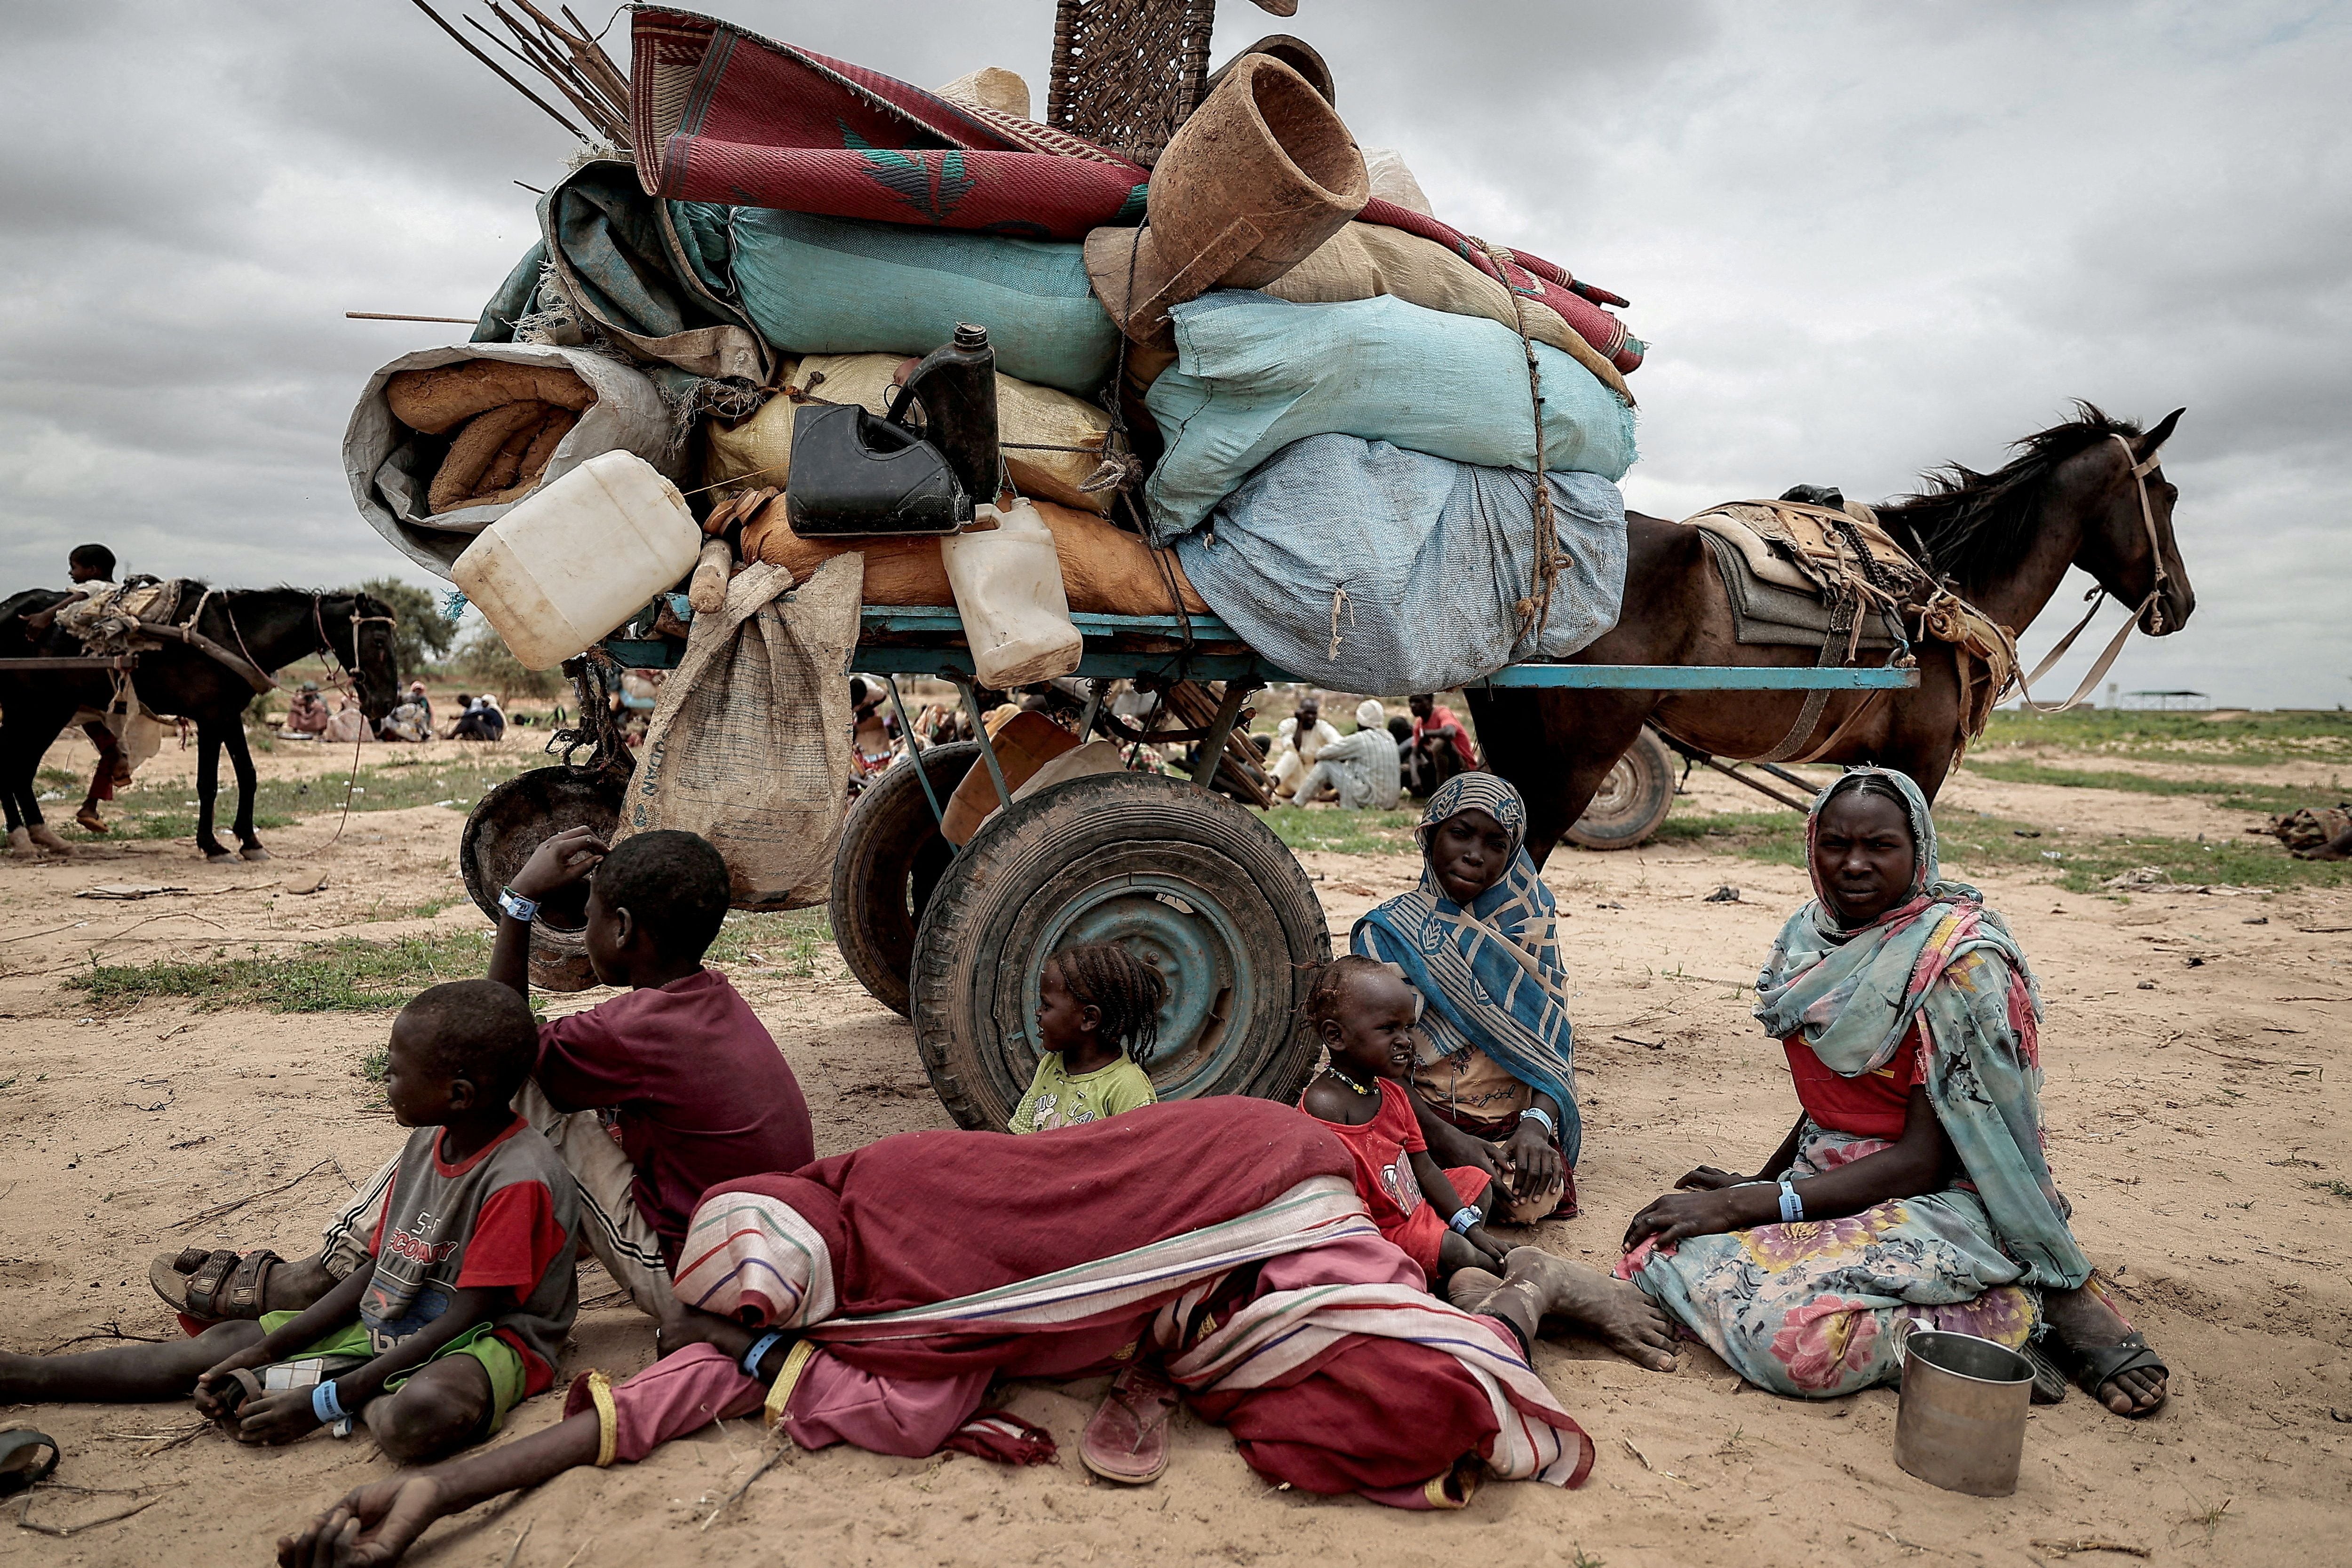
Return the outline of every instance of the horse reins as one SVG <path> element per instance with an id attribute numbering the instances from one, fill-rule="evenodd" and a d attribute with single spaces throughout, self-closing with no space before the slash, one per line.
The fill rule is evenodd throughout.
<path id="1" fill-rule="evenodd" d="M 364 624 L 383 624 L 396 628 L 397 616 L 390 613 L 381 616 L 361 616 L 358 596 L 354 595 L 350 617 L 352 635 L 352 657 L 346 667 L 355 689 L 361 682 L 360 627 Z M 367 732 L 365 727 L 354 741 L 354 754 L 347 777 L 346 795 L 335 834 L 331 837 L 327 848 L 338 842 L 347 825 L 351 804 L 355 793 L 356 774 Z M 323 648 L 341 659 L 341 655 L 324 627 L 321 607 L 322 595 L 312 593 L 313 623 Z"/>
<path id="2" fill-rule="evenodd" d="M 2055 705 L 2038 700 L 2031 692 L 2031 679 L 2042 678 L 2066 653 L 2105 602 L 2108 590 L 2100 584 L 2088 596 L 2092 602 L 2084 616 L 2030 674 L 2023 671 L 2014 635 L 1989 620 L 2001 634 L 2019 673 L 2017 678 L 2022 708 L 2036 712 L 2063 712 L 2080 704 L 2106 673 L 2143 616 L 2153 614 L 2150 636 L 2164 636 L 2165 623 L 2161 599 L 2169 580 L 2147 484 L 2147 475 L 2160 464 L 2159 452 L 2152 452 L 2144 459 L 2137 458 L 2126 438 L 2116 433 L 2109 437 L 2124 447 L 2128 471 L 2137 488 L 2139 509 L 2150 547 L 2154 576 L 2150 591 L 2118 630 L 2070 698 Z"/>

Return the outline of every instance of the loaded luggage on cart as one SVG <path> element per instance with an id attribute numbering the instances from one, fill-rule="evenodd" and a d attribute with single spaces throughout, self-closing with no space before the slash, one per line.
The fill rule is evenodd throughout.
<path id="1" fill-rule="evenodd" d="M 1625 301 L 1538 258 L 1480 242 L 1436 220 L 1399 158 L 1356 146 L 1316 51 L 1279 36 L 1207 72 L 1205 5 L 1064 4 L 1049 124 L 1033 121 L 1020 79 L 984 69 L 933 93 L 688 12 L 639 7 L 627 80 L 591 39 L 544 21 L 532 53 L 604 143 L 542 198 L 540 240 L 487 308 L 471 342 L 403 356 L 369 382 L 346 437 L 347 469 L 362 515 L 415 561 L 455 581 L 527 665 L 570 673 L 582 700 L 563 760 L 486 795 L 467 822 L 461 861 L 469 893 L 495 919 L 497 889 L 546 836 L 583 822 L 607 834 L 689 826 L 719 846 L 744 910 L 826 906 L 846 964 L 876 999 L 907 1016 L 940 1098 L 964 1126 L 1003 1127 L 1038 1063 L 1033 1031 L 1044 961 L 1074 942 L 1120 942 L 1168 983 L 1150 1075 L 1162 1098 L 1234 1092 L 1295 1099 L 1314 1065 L 1300 1004 L 1330 944 L 1327 918 L 1294 855 L 1242 799 L 1265 800 L 1257 753 L 1236 733 L 1251 692 L 1281 681 L 1371 693 L 1541 689 L 1854 690 L 1912 683 L 1909 668 L 1733 668 L 1573 663 L 1616 620 L 1626 565 L 1621 479 L 1633 459 L 1630 373 L 1644 352 L 1608 308 Z M 1099 93 L 1105 28 L 1164 10 L 1197 21 L 1151 94 Z M 1664 811 L 1665 753 L 1645 735 L 1604 787 L 1594 842 L 1638 842 Z M 848 674 L 882 678 L 907 750 L 850 804 Z M 533 980 L 560 990 L 591 984 L 574 911 L 546 907 L 534 929 Z M 916 675 L 957 688 L 971 739 L 924 745 L 898 684 Z M 991 724 L 981 698 L 1057 681 L 1076 700 L 1074 726 L 1028 713 Z M 669 671 L 641 745 L 620 735 L 612 698 L 627 670 Z M 1156 695 L 1140 730 L 1105 700 L 1116 681 Z M 1192 744 L 1189 777 L 1159 771 L 1157 747 Z"/>

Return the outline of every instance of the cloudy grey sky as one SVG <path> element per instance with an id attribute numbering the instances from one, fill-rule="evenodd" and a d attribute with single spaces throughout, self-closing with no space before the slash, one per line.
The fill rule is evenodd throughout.
<path id="1" fill-rule="evenodd" d="M 2195 687 L 2227 703 L 2331 707 L 2352 700 L 2352 532 L 2344 506 L 2352 379 L 2351 5 L 2055 0 L 1901 5 L 1552 0 L 1305 0 L 1288 23 L 1224 0 L 1217 58 L 1266 30 L 1296 31 L 1331 60 L 1342 112 L 1364 144 L 1401 148 L 1443 217 L 1501 243 L 1523 245 L 1634 300 L 1628 320 L 1654 351 L 1639 374 L 1644 458 L 1625 484 L 1631 505 L 1668 515 L 1809 479 L 1876 499 L 1947 458 L 1985 468 L 2079 396 L 2147 421 L 2188 405 L 2166 459 L 2200 610 L 2189 629 L 2159 644 L 2137 638 L 2115 671 L 2124 689 Z M 71 543 L 107 539 L 132 569 L 236 583 L 338 584 L 388 572 L 425 580 L 357 520 L 340 470 L 340 435 L 361 383 L 379 363 L 464 330 L 343 321 L 347 309 L 471 316 L 531 239 L 531 185 L 559 171 L 572 142 L 399 0 L 218 0 L 200 7 L 150 0 L 0 1 L 0 586 L 59 582 Z M 1043 105 L 1052 0 L 727 0 L 716 8 L 751 27 L 928 85 L 989 63 L 1021 71 Z"/>

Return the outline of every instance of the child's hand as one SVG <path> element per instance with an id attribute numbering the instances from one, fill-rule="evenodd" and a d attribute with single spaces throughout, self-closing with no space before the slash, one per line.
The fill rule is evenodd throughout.
<path id="1" fill-rule="evenodd" d="M 1747 1183 L 1752 1178 L 1727 1172 L 1716 1167 L 1703 1165 L 1689 1172 L 1676 1182 L 1675 1187 L 1679 1190 L 1713 1191 Z"/>
<path id="2" fill-rule="evenodd" d="M 306 1389 L 277 1391 L 248 1398 L 238 1413 L 236 1440 L 249 1444 L 281 1444 L 292 1442 L 319 1428 L 320 1425 L 313 1410 L 311 1391 Z"/>
<path id="3" fill-rule="evenodd" d="M 1464 1234 L 1465 1238 L 1490 1260 L 1496 1273 L 1504 1272 L 1509 1247 L 1491 1236 L 1482 1224 L 1474 1225 Z"/>
<path id="4" fill-rule="evenodd" d="M 257 1354 L 261 1346 L 257 1345 L 230 1354 L 199 1375 L 192 1398 L 201 1414 L 216 1423 L 228 1420 L 236 1385 L 230 1375 L 236 1371 L 257 1369 L 268 1363 L 270 1359 L 266 1353 Z"/>
<path id="5" fill-rule="evenodd" d="M 551 837 L 536 849 L 508 886 L 519 897 L 535 901 L 589 875 L 609 849 L 587 826 L 575 826 Z"/>

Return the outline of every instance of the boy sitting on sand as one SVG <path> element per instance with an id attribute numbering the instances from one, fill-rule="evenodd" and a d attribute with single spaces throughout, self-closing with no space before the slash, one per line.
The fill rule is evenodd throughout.
<path id="1" fill-rule="evenodd" d="M 728 912 L 730 876 L 717 849 L 695 834 L 672 830 L 640 833 L 608 849 L 584 827 L 549 837 L 507 886 L 488 978 L 526 998 L 532 925 L 544 904 L 568 900 L 598 980 L 624 994 L 538 1026 L 538 1059 L 514 1106 L 552 1144 L 578 1184 L 586 1237 L 597 1258 L 643 1311 L 658 1319 L 669 1303 L 669 1272 L 695 1207 L 707 1188 L 751 1174 L 795 1169 L 814 1159 L 812 1127 L 802 1091 L 770 1034 L 725 977 L 701 962 Z M 387 1164 L 327 1227 L 325 1248 L 314 1258 L 289 1264 L 272 1253 L 188 1252 L 157 1258 L 151 1277 L 166 1301 L 198 1318 L 241 1318 L 315 1302 L 366 1260 L 365 1239 L 393 1169 Z M 617 1146 L 593 1108 L 613 1108 Z"/>
<path id="2" fill-rule="evenodd" d="M 192 1340 L 49 1357 L 0 1356 L 0 1402 L 154 1400 L 193 1392 L 198 1407 L 246 1443 L 289 1443 L 321 1426 L 364 1421 L 385 1455 L 404 1464 L 426 1461 L 487 1438 L 520 1400 L 546 1387 L 579 1305 L 573 1261 L 580 1222 L 574 1185 L 552 1148 L 509 1108 L 536 1053 L 536 1030 L 527 1004 L 509 987 L 472 980 L 425 990 L 398 1015 L 391 1033 L 386 1095 L 401 1125 L 414 1127 L 366 1245 L 371 1260 L 308 1309 L 215 1325 Z"/>

